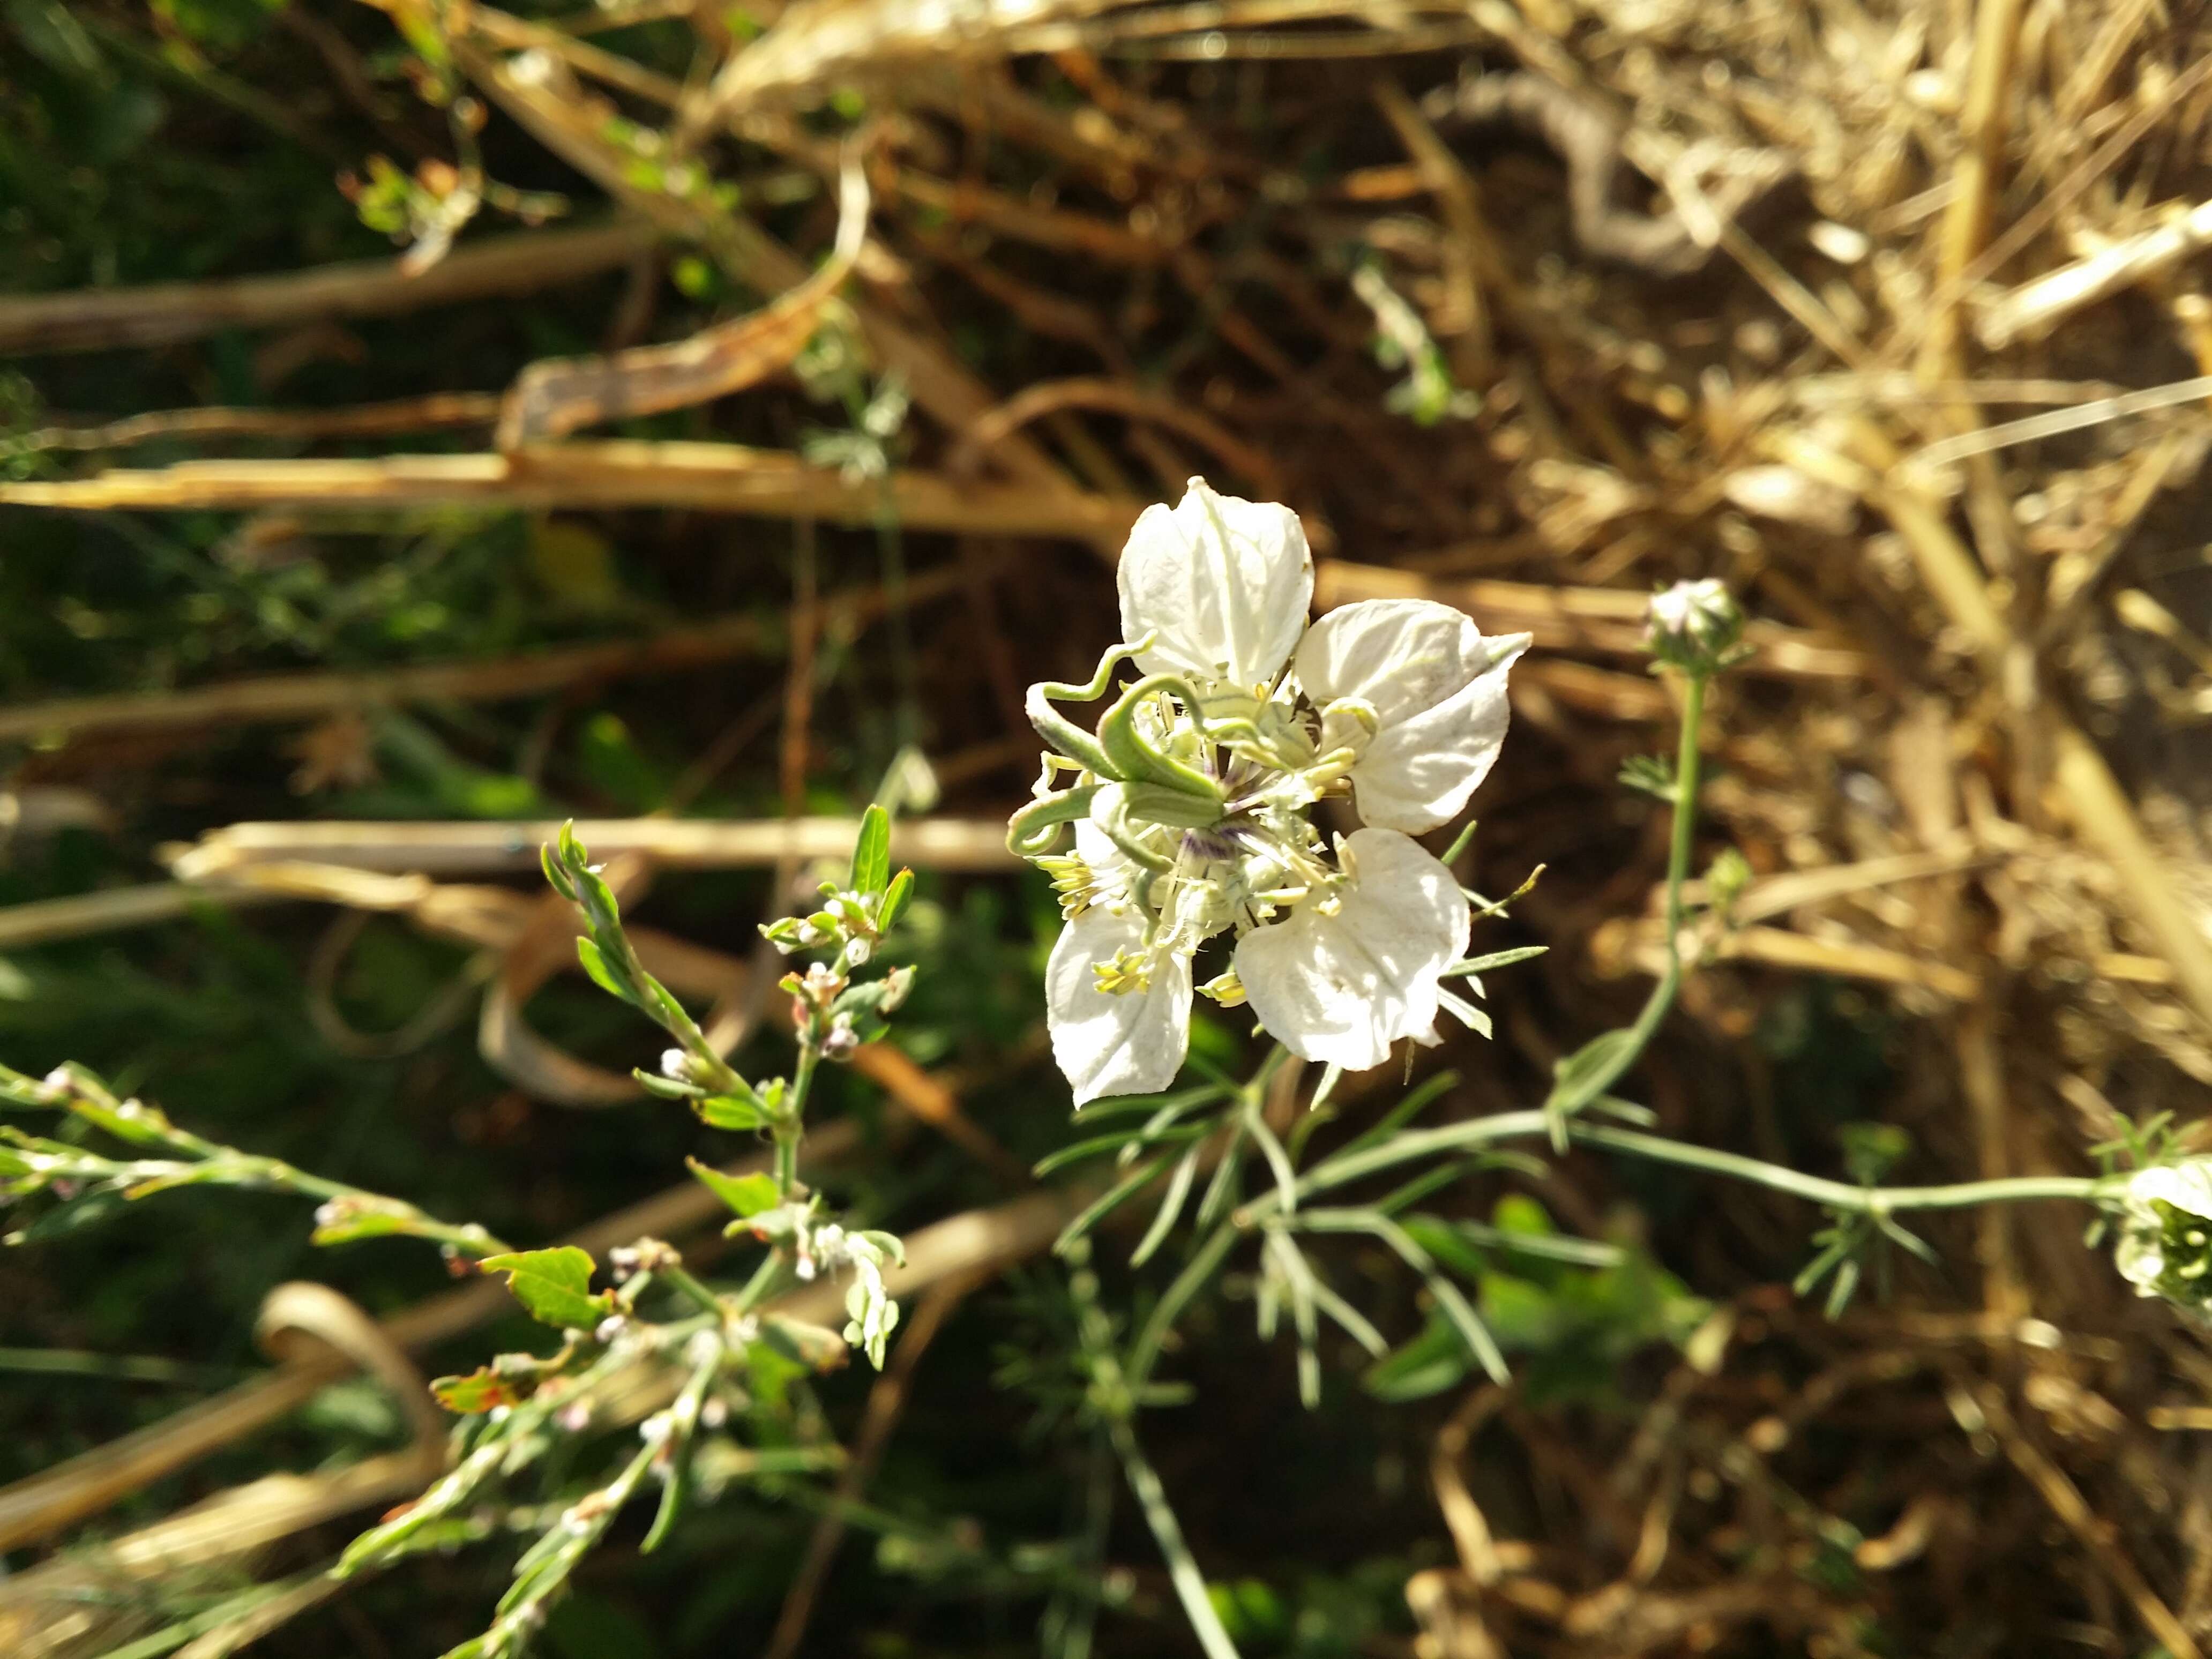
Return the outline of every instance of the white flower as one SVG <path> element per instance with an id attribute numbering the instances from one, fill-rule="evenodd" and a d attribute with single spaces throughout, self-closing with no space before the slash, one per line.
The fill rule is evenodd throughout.
<path id="1" fill-rule="evenodd" d="M 1508 720 L 1505 673 L 1528 643 L 1525 635 L 1489 640 L 1461 612 L 1423 599 L 1355 604 L 1305 628 L 1314 577 L 1303 531 L 1286 507 L 1220 497 L 1195 478 L 1180 506 L 1149 507 L 1133 530 L 1119 571 L 1125 641 L 1086 688 L 1034 687 L 1031 716 L 1054 750 L 1011 839 L 1051 876 L 1067 921 L 1046 969 L 1048 1020 L 1054 1055 L 1080 1106 L 1103 1096 L 1158 1092 L 1170 1086 L 1186 1055 L 1197 952 L 1216 935 L 1236 936 L 1235 968 L 1204 988 L 1225 1006 L 1247 1006 L 1292 1054 L 1358 1070 L 1381 1063 L 1400 1039 L 1432 1042 L 1438 1007 L 1464 1009 L 1438 984 L 1442 971 L 1466 953 L 1468 903 L 1449 870 L 1408 837 L 1453 819 L 1494 763 Z M 1349 795 L 1367 826 L 1328 848 L 1308 815 L 1317 800 Z M 1113 698 L 1093 736 L 1048 706 L 1075 696 Z M 1131 653 L 1142 680 L 1113 693 L 1111 664 Z M 1076 823 L 1073 853 L 1052 850 L 1066 822 Z"/>
<path id="2" fill-rule="evenodd" d="M 1131 643 L 1152 635 L 1153 642 L 1134 659 L 1142 673 L 1180 672 L 1206 684 L 1225 684 L 1249 695 L 1275 677 L 1287 662 L 1305 622 L 1314 586 L 1311 558 L 1298 517 L 1286 507 L 1218 495 L 1200 478 L 1191 479 L 1183 500 L 1172 510 L 1158 503 L 1146 508 L 1133 528 L 1117 568 L 1123 635 Z"/>
<path id="3" fill-rule="evenodd" d="M 2201 1313 L 2212 1304 L 2212 1160 L 2200 1158 L 2144 1169 L 2131 1176 L 2122 1190 L 2115 1254 L 2118 1270 L 2143 1296 L 2161 1296 L 2180 1306 Z"/>
<path id="4" fill-rule="evenodd" d="M 1530 642 L 1525 634 L 1486 641 L 1472 619 L 1451 607 L 1418 599 L 1362 601 L 1331 612 L 1313 624 L 1297 649 L 1296 667 L 1302 689 L 1322 714 L 1322 748 L 1341 744 L 1358 755 L 1348 770 L 1360 817 L 1370 825 L 1419 834 L 1455 818 L 1497 758 L 1509 721 L 1505 673 Z"/>
<path id="5" fill-rule="evenodd" d="M 1390 829 L 1364 829 L 1342 842 L 1343 881 L 1327 899 L 1301 905 L 1288 920 L 1248 932 L 1236 949 L 1236 971 L 1249 1004 L 1268 1032 L 1301 1059 L 1358 1071 L 1381 1064 L 1402 1037 L 1433 1043 L 1441 971 L 1466 955 L 1471 925 L 1468 902 L 1448 868 L 1410 838 Z"/>

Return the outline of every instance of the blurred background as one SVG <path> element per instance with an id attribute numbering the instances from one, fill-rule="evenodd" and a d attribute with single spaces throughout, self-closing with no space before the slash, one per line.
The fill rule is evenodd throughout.
<path id="1" fill-rule="evenodd" d="M 1112 562 L 1134 514 L 1193 476 L 1304 515 L 1319 605 L 1421 594 L 1534 639 L 1464 877 L 1495 896 L 1541 877 L 1474 948 L 1551 947 L 1488 983 L 1495 1040 L 1455 1039 L 1435 1121 L 1533 1104 L 1560 1057 L 1633 1014 L 1659 965 L 1666 811 L 1615 781 L 1623 762 L 1673 744 L 1672 689 L 1639 654 L 1643 598 L 1680 576 L 1723 577 L 1755 618 L 1708 720 L 1705 962 L 1632 1084 L 1669 1133 L 1838 1177 L 1927 1182 L 2096 1169 L 2096 1150 L 2162 1112 L 2191 1126 L 2212 1083 L 2212 580 L 2202 464 L 2212 428 L 2212 31 L 2195 0 L 741 0 L 489 6 L 454 0 L 6 0 L 0 45 L 0 1060 L 29 1075 L 76 1059 L 202 1133 L 538 1244 L 646 1201 L 732 1142 L 629 1086 L 653 1034 L 581 979 L 533 860 L 545 824 L 601 820 L 593 849 L 632 853 L 630 911 L 733 1020 L 761 1012 L 755 931 L 884 791 L 932 823 L 903 957 L 921 970 L 894 1051 L 830 1079 L 823 1181 L 874 1224 L 904 1230 L 1016 1197 L 1075 1129 L 1043 1045 L 1038 974 L 1059 919 L 1048 887 L 998 849 L 1037 764 L 1024 688 L 1085 677 L 1118 630 Z M 1790 1291 L 1821 1218 L 1797 1201 L 1587 1153 L 1472 1178 L 1437 1203 L 1470 1223 L 1610 1244 L 1586 1264 L 1469 1248 L 1459 1271 L 1516 1364 L 1511 1388 L 1480 1386 L 1380 1248 L 1343 1279 L 1399 1351 L 1333 1350 L 1318 1411 L 1237 1296 L 1195 1317 L 1146 1439 L 1239 1644 L 1256 1656 L 2198 1654 L 2212 1638 L 2212 1353 L 2168 1309 L 2136 1300 L 2059 1205 L 1936 1218 L 1937 1268 L 1903 1257 L 1836 1318 Z M 362 1477 L 412 1426 L 380 1383 L 351 1376 L 241 1415 L 264 1296 L 301 1277 L 336 1285 L 435 1372 L 529 1340 L 496 1299 L 461 1306 L 419 1243 L 312 1251 L 300 1200 L 191 1193 L 21 1216 L 0 1279 L 0 1648 L 21 1656 L 167 1652 L 195 1607 L 321 1559 L 409 1490 Z M 1194 1651 L 1144 1527 L 1123 1504 L 1100 1563 L 1077 1549 L 1098 1483 L 1065 1361 L 1073 1316 L 1045 1237 L 949 1277 L 908 1310 L 889 1372 L 828 1378 L 820 1407 L 860 1456 L 834 1525 L 821 1487 L 734 1488 L 649 1559 L 625 1520 L 544 1633 L 559 1659 Z M 269 1632 L 269 1654 L 430 1655 L 478 1631 L 512 1565 L 497 1547 L 421 1559 Z M 278 1473 L 259 1522 L 147 1544 L 145 1529 Z M 1249 1021 L 1205 1011 L 1199 1060 L 1249 1065 Z M 1116 1305 L 1142 1296 L 1110 1234 L 1098 1262 Z M 1382 1081 L 1339 1098 L 1352 1130 L 1392 1098 Z M 1089 1648 L 1071 1583 L 1111 1602 Z"/>

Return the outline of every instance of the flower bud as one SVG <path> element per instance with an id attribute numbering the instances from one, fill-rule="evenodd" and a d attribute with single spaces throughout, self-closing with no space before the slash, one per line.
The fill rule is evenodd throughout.
<path id="1" fill-rule="evenodd" d="M 1653 596 L 1648 608 L 1646 646 L 1662 661 L 1691 673 L 1712 673 L 1736 659 L 1745 618 L 1724 584 L 1714 578 L 1680 581 Z"/>
<path id="2" fill-rule="evenodd" d="M 822 1040 L 822 1053 L 826 1059 L 835 1061 L 848 1060 L 860 1047 L 860 1040 L 850 1014 L 840 1013 L 835 1017 L 829 1030 Z"/>
<path id="3" fill-rule="evenodd" d="M 915 969 L 911 964 L 893 969 L 885 975 L 884 994 L 878 1006 L 879 1012 L 887 1015 L 896 1011 L 909 995 L 915 975 Z"/>

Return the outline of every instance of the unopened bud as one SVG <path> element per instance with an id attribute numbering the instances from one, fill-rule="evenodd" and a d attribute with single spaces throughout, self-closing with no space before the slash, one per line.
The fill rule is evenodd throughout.
<path id="1" fill-rule="evenodd" d="M 895 1012 L 905 1002 L 911 991 L 916 971 L 912 965 L 893 968 L 885 977 L 884 994 L 878 1005 L 880 1012 L 888 1014 Z"/>
<path id="2" fill-rule="evenodd" d="M 842 1013 L 835 1017 L 830 1029 L 822 1040 L 822 1052 L 824 1057 L 832 1060 L 848 1060 L 860 1046 L 860 1040 L 850 1015 Z"/>
<path id="3" fill-rule="evenodd" d="M 1746 619 L 1724 584 L 1716 578 L 1680 581 L 1653 596 L 1649 605 L 1645 644 L 1662 661 L 1691 673 L 1711 674 L 1735 661 Z"/>

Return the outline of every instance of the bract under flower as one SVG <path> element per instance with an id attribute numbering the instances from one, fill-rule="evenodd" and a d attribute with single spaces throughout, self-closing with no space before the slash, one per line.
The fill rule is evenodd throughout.
<path id="1" fill-rule="evenodd" d="M 1276 675 L 1288 661 L 1305 623 L 1314 584 L 1310 554 L 1300 521 L 1287 507 L 1218 495 L 1200 478 L 1192 478 L 1183 499 L 1173 510 L 1158 503 L 1146 509 L 1133 531 L 1117 569 L 1124 639 L 1132 642 L 1153 636 L 1134 659 L 1142 673 L 1182 673 L 1200 683 L 1231 686 L 1248 695 Z"/>
<path id="2" fill-rule="evenodd" d="M 1312 625 L 1297 647 L 1296 664 L 1301 686 L 1323 714 L 1323 749 L 1340 741 L 1358 753 L 1348 773 L 1360 816 L 1369 824 L 1416 834 L 1455 818 L 1495 762 L 1510 720 L 1505 674 L 1529 642 L 1525 634 L 1486 641 L 1471 618 L 1450 607 L 1420 599 L 1364 601 L 1332 611 Z M 1332 704 L 1346 712 L 1332 719 Z"/>
<path id="3" fill-rule="evenodd" d="M 1236 951 L 1236 971 L 1250 1006 L 1269 1032 L 1301 1059 L 1358 1070 L 1379 1065 L 1401 1037 L 1433 1042 L 1441 971 L 1465 955 L 1471 926 L 1468 907 L 1449 869 L 1407 836 L 1387 829 L 1363 829 L 1340 845 L 1345 878 L 1328 901 L 1303 903 L 1287 920 L 1248 932 Z"/>

